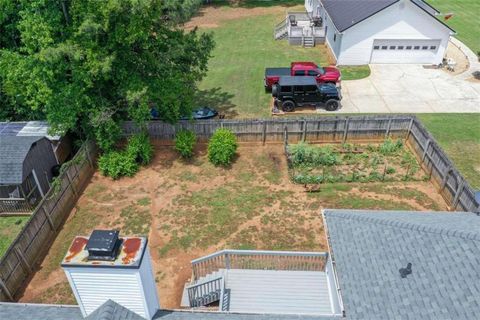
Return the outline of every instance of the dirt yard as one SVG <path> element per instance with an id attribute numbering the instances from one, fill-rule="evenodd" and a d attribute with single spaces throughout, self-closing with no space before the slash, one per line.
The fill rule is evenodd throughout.
<path id="1" fill-rule="evenodd" d="M 190 260 L 224 248 L 319 251 L 326 251 L 326 241 L 320 211 L 323 208 L 386 209 L 413 210 L 446 210 L 445 204 L 431 184 L 427 182 L 363 183 L 329 184 L 322 187 L 319 193 L 307 193 L 302 185 L 296 185 L 289 181 L 285 156 L 281 145 L 260 146 L 254 145 L 241 145 L 234 164 L 228 169 L 213 167 L 207 160 L 205 146 L 200 146 L 194 160 L 186 162 L 180 159 L 171 146 L 157 146 L 155 159 L 151 165 L 141 170 L 135 177 L 113 181 L 96 173 L 72 212 L 49 252 L 20 299 L 21 302 L 34 302 L 72 304 L 76 302 L 60 267 L 60 263 L 75 235 L 89 235 L 93 229 L 114 228 L 121 230 L 121 235 L 148 235 L 162 308 L 175 308 L 179 306 L 183 284 L 191 277 Z"/>

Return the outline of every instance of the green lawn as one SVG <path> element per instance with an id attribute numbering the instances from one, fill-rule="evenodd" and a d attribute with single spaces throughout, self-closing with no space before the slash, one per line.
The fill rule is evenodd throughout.
<path id="1" fill-rule="evenodd" d="M 28 221 L 29 217 L 0 217 L 0 256 L 1 258 L 24 225 Z"/>
<path id="2" fill-rule="evenodd" d="M 480 23 L 479 19 L 480 13 L 480 0 L 428 0 L 429 3 L 443 13 L 453 12 L 454 16 L 446 22 L 450 27 L 454 29 L 457 33 L 456 37 L 467 45 L 477 54 L 480 50 Z M 440 19 L 444 21 L 442 16 Z"/>
<path id="3" fill-rule="evenodd" d="M 246 18 L 221 21 L 218 28 L 210 28 L 201 30 L 213 33 L 216 44 L 212 57 L 209 63 L 209 71 L 206 78 L 199 84 L 200 92 L 198 98 L 199 104 L 207 104 L 217 108 L 229 117 L 245 118 L 252 117 L 265 117 L 270 115 L 269 103 L 272 95 L 265 94 L 263 83 L 265 67 L 286 67 L 293 61 L 313 61 L 319 64 L 327 64 L 327 55 L 326 48 L 322 45 L 312 49 L 306 49 L 296 46 L 290 46 L 287 41 L 274 41 L 273 36 L 273 28 L 283 17 L 284 13 L 277 13 L 264 15 L 250 16 Z M 367 65 L 358 67 L 350 67 L 342 69 L 342 80 L 356 79 L 368 76 L 370 71 Z M 225 6 L 222 10 L 235 10 L 235 8 Z"/>
<path id="4" fill-rule="evenodd" d="M 480 188 L 480 114 L 422 114 L 418 116 L 440 145 L 448 155 L 455 165 L 473 188 L 479 190 Z"/>

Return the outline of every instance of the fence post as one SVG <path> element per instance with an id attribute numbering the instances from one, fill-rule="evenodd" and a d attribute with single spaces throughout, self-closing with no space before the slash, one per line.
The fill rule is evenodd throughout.
<path id="1" fill-rule="evenodd" d="M 454 198 L 452 202 L 453 209 L 457 209 L 456 208 L 458 204 L 460 195 L 463 190 L 465 185 L 465 181 L 462 179 L 456 191 Z"/>
<path id="2" fill-rule="evenodd" d="M 44 206 L 41 206 L 42 211 L 43 211 L 52 230 L 53 231 L 55 232 L 56 230 L 55 226 L 52 219 L 51 218 L 50 214 L 47 211 Z"/>
<path id="3" fill-rule="evenodd" d="M 385 135 L 385 139 L 386 139 L 390 136 L 389 135 L 391 128 L 392 118 L 389 118 L 389 119 Z"/>
<path id="4" fill-rule="evenodd" d="M 440 193 L 445 187 L 448 179 L 448 177 L 450 173 L 453 169 L 450 165 L 447 169 L 445 174 L 442 180 L 441 186 L 440 187 L 440 191 L 439 189 Z"/>
<path id="5" fill-rule="evenodd" d="M 26 268 L 26 272 L 24 272 L 28 275 L 32 273 L 32 269 L 30 265 L 28 263 L 26 259 L 23 254 L 18 247 L 14 247 L 16 248 L 14 250 L 24 269 L 25 270 Z"/>
<path id="6" fill-rule="evenodd" d="M 302 139 L 302 142 L 305 142 L 307 130 L 307 120 L 304 120 L 303 123 Z"/>
<path id="7" fill-rule="evenodd" d="M 84 148 L 85 155 L 88 162 L 91 168 L 94 168 L 93 162 L 91 158 L 89 153 L 88 142 L 86 142 Z"/>
<path id="8" fill-rule="evenodd" d="M 432 140 L 428 139 L 425 144 L 423 154 L 421 160 L 422 164 L 423 163 L 427 154 L 428 148 L 431 142 L 431 141 Z"/>
<path id="9" fill-rule="evenodd" d="M 70 175 L 69 170 L 71 168 L 67 168 L 66 173 L 65 171 L 69 184 L 69 185 L 73 192 L 76 197 L 78 197 L 78 193 L 75 186 L 74 187 L 73 181 Z"/>
<path id="10" fill-rule="evenodd" d="M 411 133 L 414 121 L 414 120 L 413 116 L 410 121 L 407 133 L 405 140 L 408 141 L 409 137 Z"/>
<path id="11" fill-rule="evenodd" d="M 263 145 L 265 145 L 266 141 L 266 127 L 267 129 L 266 121 L 263 121 L 263 126 L 262 137 Z"/>
<path id="12" fill-rule="evenodd" d="M 287 144 L 288 142 L 288 128 L 286 125 L 284 128 L 284 144 Z"/>
<path id="13" fill-rule="evenodd" d="M 14 301 L 13 296 L 0 276 L 0 289 L 2 290 L 9 300 L 9 301 L 13 302 Z"/>
<path id="14" fill-rule="evenodd" d="M 347 118 L 345 121 L 345 125 L 344 132 L 342 140 L 342 143 L 346 143 L 348 131 L 349 124 L 350 118 Z"/>

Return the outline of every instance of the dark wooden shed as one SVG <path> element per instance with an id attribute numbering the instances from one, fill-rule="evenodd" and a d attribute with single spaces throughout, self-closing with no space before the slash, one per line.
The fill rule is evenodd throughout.
<path id="1" fill-rule="evenodd" d="M 52 179 L 52 168 L 58 164 L 51 142 L 46 137 L 18 136 L 0 136 L 0 213 L 11 212 L 28 212 L 33 210 L 38 203 L 46 194 L 49 190 Z"/>

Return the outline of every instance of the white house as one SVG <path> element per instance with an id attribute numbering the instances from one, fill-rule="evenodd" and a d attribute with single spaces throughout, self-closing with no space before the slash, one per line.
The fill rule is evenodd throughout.
<path id="1" fill-rule="evenodd" d="M 359 65 L 373 63 L 403 63 L 436 64 L 442 62 L 450 36 L 456 32 L 435 17 L 439 12 L 422 0 L 305 0 L 305 6 L 307 11 L 312 17 L 321 18 L 325 29 L 325 36 L 327 45 L 336 59 L 338 65 Z"/>

